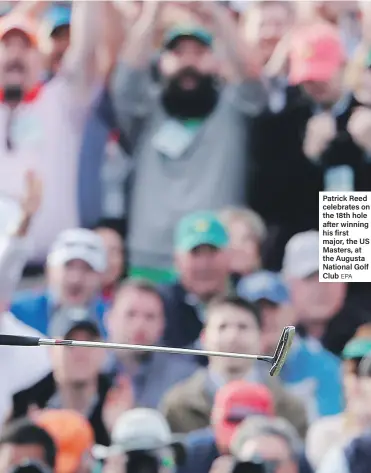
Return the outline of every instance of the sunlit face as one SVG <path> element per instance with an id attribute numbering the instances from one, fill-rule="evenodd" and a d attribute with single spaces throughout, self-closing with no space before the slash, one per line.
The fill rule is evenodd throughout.
<path id="1" fill-rule="evenodd" d="M 95 381 L 102 367 L 106 355 L 104 350 L 102 349 L 75 347 L 60 346 L 51 348 L 51 352 L 54 377 L 58 383 L 77 385 L 83 385 Z M 86 341 L 100 341 L 97 336 L 86 330 L 77 329 L 70 332 L 66 337 L 70 339 Z"/>
<path id="2" fill-rule="evenodd" d="M 251 228 L 246 222 L 239 219 L 233 219 L 228 225 L 228 231 L 230 239 L 229 249 L 230 255 L 230 269 L 232 273 L 236 273 L 242 275 L 247 275 L 256 270 L 260 267 L 261 263 L 259 243 Z"/>
<path id="3" fill-rule="evenodd" d="M 241 460 L 245 460 L 247 461 L 251 459 L 255 456 L 259 456 L 263 461 L 271 464 L 274 468 L 275 473 L 298 473 L 298 467 L 291 454 L 288 446 L 286 442 L 278 436 L 268 435 L 264 435 L 248 441 L 243 445 L 239 456 Z"/>
<path id="4" fill-rule="evenodd" d="M 246 354 L 251 353 L 259 353 L 260 347 L 260 330 L 257 322 L 252 312 L 226 304 L 210 310 L 208 314 L 208 320 L 203 335 L 203 344 L 205 349 L 211 351 L 233 352 Z M 218 365 L 224 370 L 231 372 L 241 372 L 249 368 L 251 362 L 249 360 L 234 358 L 218 358 L 214 357 L 209 361 L 214 365 Z"/>
<path id="5" fill-rule="evenodd" d="M 95 271 L 89 264 L 81 260 L 72 260 L 61 266 L 52 266 L 48 267 L 48 280 L 50 288 L 62 304 L 66 305 L 79 306 L 86 305 L 94 298 L 101 286 L 101 275 Z"/>
<path id="6" fill-rule="evenodd" d="M 119 292 L 107 317 L 108 328 L 110 340 L 117 343 L 124 343 L 148 345 L 153 345 L 159 342 L 163 334 L 165 321 L 163 304 L 159 296 L 149 292 L 135 288 L 128 287 Z"/>
<path id="7" fill-rule="evenodd" d="M 46 463 L 46 454 L 45 450 L 41 445 L 35 444 L 30 443 L 25 445 L 5 444 L 0 446 L 0 473 L 7 473 L 17 466 L 25 462 L 30 461 L 36 462 L 43 465 L 47 468 Z"/>
<path id="8" fill-rule="evenodd" d="M 347 288 L 346 283 L 338 282 L 319 282 L 319 275 L 316 273 L 306 278 L 288 281 L 291 299 L 294 308 L 300 322 L 305 326 L 315 328 L 316 324 L 320 326 L 326 323 L 339 311 L 343 304 L 345 299 Z"/>
<path id="9" fill-rule="evenodd" d="M 193 90 L 199 86 L 198 75 L 202 76 L 216 73 L 216 62 L 211 48 L 203 44 L 196 40 L 183 38 L 177 41 L 173 48 L 164 52 L 160 61 L 160 68 L 162 76 L 167 79 L 178 78 L 177 82 L 180 88 L 186 90 Z"/>
<path id="10" fill-rule="evenodd" d="M 308 81 L 301 83 L 302 87 L 305 92 L 314 102 L 325 105 L 332 105 L 337 102 L 340 98 L 342 93 L 343 87 L 343 70 L 339 70 L 332 78 L 327 81 Z"/>
<path id="11" fill-rule="evenodd" d="M 228 250 L 220 249 L 207 245 L 203 245 L 197 247 L 191 251 L 186 253 L 176 253 L 176 265 L 182 282 L 184 286 L 189 292 L 194 294 L 202 299 L 207 299 L 219 293 L 225 289 L 227 281 L 227 277 L 229 272 L 229 265 Z"/>
<path id="12" fill-rule="evenodd" d="M 41 57 L 39 53 L 25 33 L 18 30 L 12 30 L 5 35 L 0 43 L 0 77 L 1 87 L 15 86 L 20 87 L 24 90 L 33 86 L 38 79 L 41 72 Z"/>
<path id="13" fill-rule="evenodd" d="M 107 228 L 101 228 L 96 231 L 101 237 L 107 252 L 107 269 L 102 277 L 103 287 L 110 287 L 116 283 L 120 277 L 122 273 L 124 265 L 124 252 L 123 241 L 120 235 L 115 231 L 111 229 Z"/>

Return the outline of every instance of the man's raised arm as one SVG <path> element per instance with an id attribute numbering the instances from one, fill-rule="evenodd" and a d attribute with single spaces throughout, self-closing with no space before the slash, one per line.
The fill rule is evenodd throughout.
<path id="1" fill-rule="evenodd" d="M 112 75 L 111 84 L 111 92 L 117 118 L 120 126 L 130 140 L 135 140 L 133 126 L 134 120 L 137 125 L 137 118 L 142 119 L 148 114 L 151 106 L 151 94 L 150 94 L 152 83 L 150 72 L 150 63 L 154 51 L 153 46 L 159 18 L 162 10 L 162 2 L 152 1 L 143 2 L 142 11 L 138 19 L 131 29 L 129 33 L 119 61 Z"/>
<path id="2" fill-rule="evenodd" d="M 96 83 L 97 77 L 97 61 L 96 54 L 102 21 L 103 13 L 103 2 L 99 1 L 73 1 L 72 5 L 71 26 L 71 43 L 62 63 L 61 74 L 65 75 L 75 87 L 78 94 L 83 97 L 90 98 L 91 89 L 92 85 Z"/>

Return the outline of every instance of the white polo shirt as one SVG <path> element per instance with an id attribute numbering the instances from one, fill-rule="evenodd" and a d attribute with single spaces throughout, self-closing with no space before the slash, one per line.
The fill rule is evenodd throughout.
<path id="1" fill-rule="evenodd" d="M 43 86 L 34 101 L 22 103 L 14 110 L 10 132 L 13 148 L 8 150 L 6 133 L 10 110 L 6 104 L 0 104 L 0 193 L 5 193 L 17 197 L 22 196 L 24 172 L 28 169 L 33 169 L 38 172 L 43 182 L 43 202 L 30 231 L 33 253 L 30 258 L 33 262 L 43 262 L 51 243 L 62 230 L 78 226 L 78 159 L 84 127 L 87 107 L 82 105 L 69 82 L 62 76 L 57 76 Z"/>
<path id="2" fill-rule="evenodd" d="M 48 347 L 28 347 L 6 346 L 0 346 L 0 379 L 2 380 L 0 384 L 0 426 L 4 422 L 12 407 L 12 395 L 33 385 L 51 372 Z M 18 320 L 10 312 L 0 313 L 0 332 L 4 334 L 43 337 L 37 331 Z"/>

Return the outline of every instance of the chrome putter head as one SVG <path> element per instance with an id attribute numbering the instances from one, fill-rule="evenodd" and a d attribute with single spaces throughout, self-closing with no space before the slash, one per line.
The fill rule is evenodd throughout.
<path id="1" fill-rule="evenodd" d="M 278 376 L 287 358 L 290 349 L 292 345 L 295 334 L 295 327 L 291 326 L 288 326 L 284 328 L 280 338 L 275 352 L 272 361 L 272 366 L 270 370 L 270 376 Z"/>

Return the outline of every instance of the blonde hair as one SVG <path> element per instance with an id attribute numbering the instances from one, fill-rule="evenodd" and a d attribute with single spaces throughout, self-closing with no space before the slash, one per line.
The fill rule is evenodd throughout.
<path id="1" fill-rule="evenodd" d="M 267 229 L 265 224 L 263 220 L 258 213 L 248 208 L 230 207 L 226 207 L 219 213 L 219 217 L 222 223 L 228 228 L 233 221 L 239 220 L 248 226 L 252 231 L 257 241 L 262 244 L 266 238 L 267 234 Z"/>

